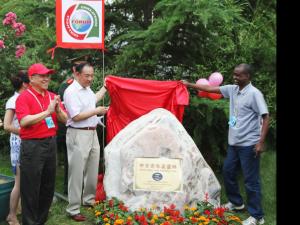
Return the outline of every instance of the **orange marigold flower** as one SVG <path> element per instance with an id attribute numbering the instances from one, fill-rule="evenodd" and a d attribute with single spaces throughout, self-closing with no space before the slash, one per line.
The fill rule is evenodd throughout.
<path id="1" fill-rule="evenodd" d="M 164 213 L 160 213 L 159 216 L 160 217 L 164 217 Z"/>
<path id="2" fill-rule="evenodd" d="M 124 222 L 125 221 L 121 219 L 117 219 L 114 224 L 117 225 L 122 225 Z"/>
<path id="3" fill-rule="evenodd" d="M 131 215 L 130 217 L 129 215 L 127 218 L 128 221 L 131 221 L 132 219 Z"/>
<path id="4" fill-rule="evenodd" d="M 152 219 L 157 220 L 158 218 L 159 217 L 155 214 L 154 214 Z"/>

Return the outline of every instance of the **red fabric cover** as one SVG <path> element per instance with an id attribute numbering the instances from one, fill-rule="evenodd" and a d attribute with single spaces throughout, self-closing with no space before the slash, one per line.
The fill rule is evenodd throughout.
<path id="1" fill-rule="evenodd" d="M 117 77 L 117 76 L 110 75 L 106 77 L 106 87 L 110 95 L 111 101 L 109 109 L 107 113 L 107 143 L 109 143 L 116 134 L 132 121 L 149 112 L 157 108 L 165 108 L 174 114 L 181 123 L 183 119 L 184 106 L 189 104 L 189 94 L 185 85 L 179 81 L 165 81 L 149 80 Z"/>
<path id="2" fill-rule="evenodd" d="M 99 201 L 100 202 L 105 200 L 106 198 L 106 194 L 104 188 L 103 182 L 104 174 L 99 174 L 98 177 L 98 181 L 96 190 L 95 201 Z"/>

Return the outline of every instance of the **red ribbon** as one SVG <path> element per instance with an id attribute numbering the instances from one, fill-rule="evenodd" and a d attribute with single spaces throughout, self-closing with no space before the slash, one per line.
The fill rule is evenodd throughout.
<path id="1" fill-rule="evenodd" d="M 55 49 L 59 46 L 56 45 L 56 46 L 47 50 L 47 53 L 51 53 L 51 58 L 53 61 L 54 57 Z"/>

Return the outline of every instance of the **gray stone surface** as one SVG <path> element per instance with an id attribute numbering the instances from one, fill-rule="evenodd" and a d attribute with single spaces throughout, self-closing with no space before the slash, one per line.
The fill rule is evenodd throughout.
<path id="1" fill-rule="evenodd" d="M 105 168 L 104 186 L 108 199 L 114 197 L 123 200 L 128 207 L 132 210 L 143 208 L 150 208 L 154 204 L 160 209 L 173 203 L 180 209 L 186 204 L 192 206 L 197 202 L 205 199 L 205 193 L 208 193 L 208 201 L 216 206 L 220 206 L 220 193 L 221 187 L 211 168 L 206 162 L 196 145 L 184 128 L 174 115 L 165 109 L 160 108 L 154 110 L 130 123 L 122 130 L 117 134 L 105 149 Z M 133 177 L 134 159 L 141 157 L 151 157 L 182 158 L 183 192 L 138 191 L 133 191 Z"/>

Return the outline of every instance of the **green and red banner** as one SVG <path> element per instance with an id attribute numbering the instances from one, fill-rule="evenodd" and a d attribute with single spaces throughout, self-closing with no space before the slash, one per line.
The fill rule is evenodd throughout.
<path id="1" fill-rule="evenodd" d="M 57 47 L 66 48 L 82 49 L 85 48 L 104 49 L 104 0 L 56 0 L 56 27 L 57 43 Z"/>

